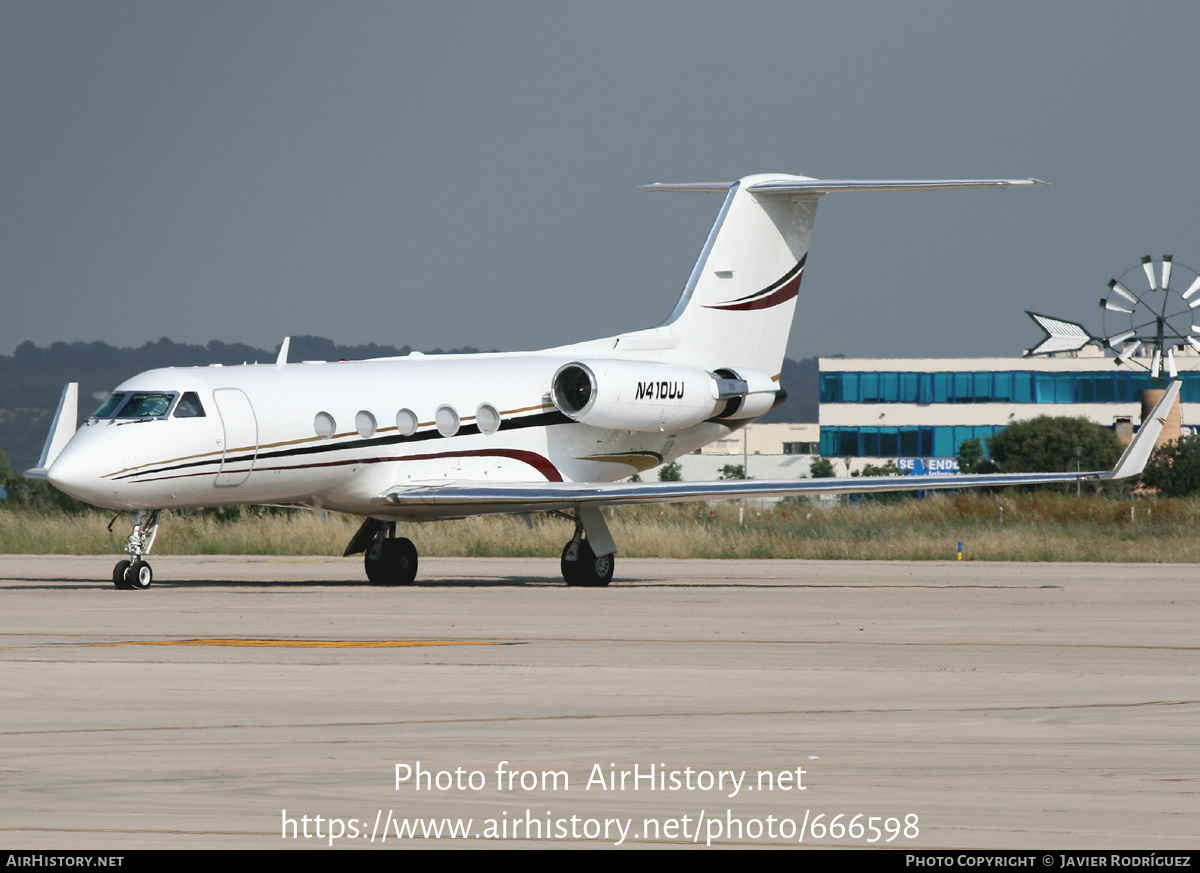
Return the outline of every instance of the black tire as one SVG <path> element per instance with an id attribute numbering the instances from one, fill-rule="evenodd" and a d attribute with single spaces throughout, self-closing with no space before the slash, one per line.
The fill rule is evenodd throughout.
<path id="1" fill-rule="evenodd" d="M 153 578 L 153 574 L 150 565 L 144 561 L 139 559 L 132 562 L 126 575 L 126 578 L 129 588 L 135 590 L 145 590 L 152 586 Z"/>
<path id="2" fill-rule="evenodd" d="M 570 541 L 564 548 L 560 562 L 561 571 L 564 579 L 569 586 L 588 587 L 605 587 L 612 581 L 615 565 L 615 558 L 613 554 L 597 557 L 586 539 L 578 543 L 576 561 L 568 561 L 568 554 L 572 545 Z"/>
<path id="3" fill-rule="evenodd" d="M 113 573 L 113 583 L 116 588 L 122 590 L 127 590 L 132 588 L 128 578 L 128 573 L 131 566 L 131 562 L 127 560 L 121 560 L 115 565 Z"/>
<path id="4" fill-rule="evenodd" d="M 414 582 L 418 569 L 418 553 L 413 543 L 406 538 L 384 539 L 378 543 L 379 547 L 376 558 L 375 543 L 368 549 L 364 563 L 367 577 L 372 584 L 385 586 L 410 585 Z"/>

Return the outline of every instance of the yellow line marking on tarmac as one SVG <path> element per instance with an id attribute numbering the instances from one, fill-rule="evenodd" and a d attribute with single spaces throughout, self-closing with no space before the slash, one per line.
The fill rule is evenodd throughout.
<path id="1" fill-rule="evenodd" d="M 933 640 L 905 641 L 879 640 L 714 639 L 708 638 L 590 637 L 527 636 L 520 638 L 487 638 L 476 640 L 287 640 L 204 638 L 190 638 L 178 640 L 144 639 L 56 644 L 104 647 L 139 645 L 166 645 L 317 648 L 376 648 L 429 646 L 516 645 L 526 643 L 590 643 L 695 645 L 700 644 L 731 645 L 827 646 L 927 648 L 1098 649 L 1096 650 L 1200 651 L 1200 646 L 1099 643 L 1061 643 L 1034 641 L 981 642 L 975 641 Z M 103 636 L 95 633 L 0 632 L 0 638 L 73 638 Z M 0 652 L 29 646 L 0 646 Z"/>
<path id="2" fill-rule="evenodd" d="M 502 640 L 338 640 L 196 638 L 177 640 L 132 640 L 85 643 L 80 645 L 96 647 L 139 646 L 202 646 L 247 647 L 315 648 L 384 648 L 438 646 L 505 645 L 514 644 L 514 641 Z"/>

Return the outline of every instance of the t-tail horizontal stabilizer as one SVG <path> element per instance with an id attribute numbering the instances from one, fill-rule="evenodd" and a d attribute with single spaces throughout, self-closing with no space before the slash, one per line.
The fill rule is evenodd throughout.
<path id="1" fill-rule="evenodd" d="M 748 184 L 746 189 L 756 194 L 771 194 L 819 197 L 830 193 L 853 192 L 877 192 L 931 190 L 949 190 L 971 188 L 995 188 L 1044 186 L 1050 183 L 1035 179 L 927 180 L 823 180 L 799 176 L 782 179 L 766 179 Z M 656 183 L 640 186 L 638 190 L 695 193 L 725 193 L 737 182 L 717 182 L 713 183 Z"/>

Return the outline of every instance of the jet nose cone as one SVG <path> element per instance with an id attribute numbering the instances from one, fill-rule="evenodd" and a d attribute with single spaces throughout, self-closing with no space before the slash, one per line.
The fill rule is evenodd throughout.
<path id="1" fill-rule="evenodd" d="M 115 488 L 103 477 L 104 473 L 120 468 L 118 447 L 115 442 L 106 436 L 93 433 L 85 440 L 74 438 L 62 451 L 47 471 L 47 478 L 53 486 L 62 491 L 86 502 L 99 505 L 112 504 Z"/>

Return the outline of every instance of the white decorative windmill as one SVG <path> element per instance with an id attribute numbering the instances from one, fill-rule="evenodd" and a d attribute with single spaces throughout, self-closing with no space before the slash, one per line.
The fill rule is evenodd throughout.
<path id="1" fill-rule="evenodd" d="M 1033 355 L 1079 350 L 1091 342 L 1114 351 L 1116 365 L 1132 364 L 1150 370 L 1152 378 L 1158 379 L 1166 372 L 1173 379 L 1178 373 L 1174 351 L 1186 343 L 1200 354 L 1200 325 L 1194 324 L 1193 319 L 1200 304 L 1200 276 L 1192 268 L 1174 262 L 1172 255 L 1163 255 L 1158 271 L 1152 257 L 1143 256 L 1140 269 L 1146 280 L 1146 289 L 1135 291 L 1130 286 L 1140 288 L 1142 283 L 1136 266 L 1108 284 L 1108 293 L 1099 300 L 1103 315 L 1103 335 L 1095 338 L 1082 325 L 1026 311 L 1046 334 L 1044 340 L 1026 354 Z M 1132 273 L 1138 281 L 1130 279 Z"/>

